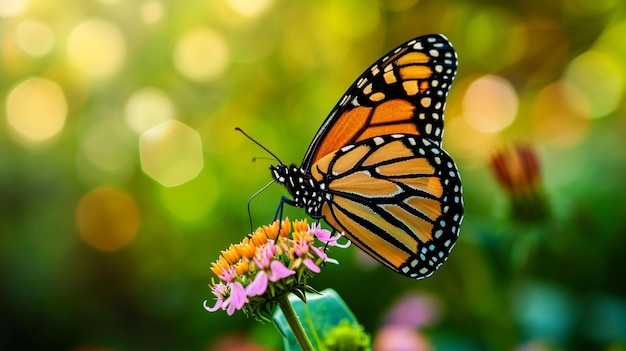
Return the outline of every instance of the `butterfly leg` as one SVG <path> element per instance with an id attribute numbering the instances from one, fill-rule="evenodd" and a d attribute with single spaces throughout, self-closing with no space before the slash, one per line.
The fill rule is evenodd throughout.
<path id="1" fill-rule="evenodd" d="M 281 219 L 282 221 L 283 215 L 283 210 L 284 204 L 287 204 L 291 206 L 296 206 L 294 201 L 283 195 L 280 200 L 279 204 L 274 216 L 273 220 Z"/>

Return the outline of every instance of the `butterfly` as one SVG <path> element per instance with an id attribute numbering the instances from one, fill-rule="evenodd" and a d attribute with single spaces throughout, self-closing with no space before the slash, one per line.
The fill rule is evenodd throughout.
<path id="1" fill-rule="evenodd" d="M 332 110 L 315 135 L 300 166 L 279 164 L 270 168 L 274 180 L 284 185 L 292 198 L 283 197 L 279 207 L 282 211 L 283 203 L 302 208 L 313 218 L 322 219 L 336 231 L 341 232 L 362 250 L 394 271 L 411 278 L 420 279 L 430 276 L 446 260 L 456 241 L 464 212 L 460 175 L 452 158 L 442 149 L 443 115 L 447 95 L 457 70 L 457 55 L 450 42 L 441 34 L 422 36 L 406 42 L 378 60 L 356 80 Z"/>

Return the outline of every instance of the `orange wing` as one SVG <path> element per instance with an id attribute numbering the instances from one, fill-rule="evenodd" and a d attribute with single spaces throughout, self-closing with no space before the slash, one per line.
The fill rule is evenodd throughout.
<path id="1" fill-rule="evenodd" d="M 428 35 L 411 40 L 387 54 L 365 71 L 348 90 L 329 115 L 315 136 L 304 158 L 301 167 L 306 170 L 310 170 L 311 165 L 323 157 L 347 145 L 380 135 L 401 134 L 423 135 L 440 147 L 443 130 L 443 112 L 447 94 L 457 69 L 457 58 L 454 50 L 444 35 Z"/>

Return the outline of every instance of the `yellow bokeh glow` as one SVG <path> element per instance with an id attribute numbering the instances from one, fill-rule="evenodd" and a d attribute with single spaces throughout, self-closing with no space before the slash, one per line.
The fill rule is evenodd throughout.
<path id="1" fill-rule="evenodd" d="M 59 85 L 55 82 L 43 78 L 35 77 L 21 82 L 10 91 L 7 97 L 6 106 L 6 115 L 9 126 L 21 137 L 29 142 L 37 143 L 42 142 L 54 136 L 60 132 L 64 126 L 67 113 L 67 104 L 65 94 Z"/>
<path id="2" fill-rule="evenodd" d="M 215 32 L 207 28 L 196 28 L 185 34 L 178 42 L 174 50 L 174 65 L 179 72 L 190 80 L 201 82 L 215 78 L 225 70 L 229 61 L 229 52 L 227 44 L 223 37 Z"/>
<path id="3" fill-rule="evenodd" d="M 151 87 L 146 87 L 132 94 L 126 103 L 124 111 L 125 120 L 128 126 L 134 131 L 140 134 L 164 121 L 175 118 L 175 108 L 171 99 L 166 93 L 158 89 Z"/>
<path id="4" fill-rule="evenodd" d="M 624 76 L 626 72 L 622 69 L 622 63 L 609 53 L 604 51 L 592 50 L 584 53 L 573 59 L 570 63 L 566 71 L 565 80 L 581 91 L 583 95 L 567 95 L 573 107 L 577 109 L 581 112 L 587 112 L 585 109 L 590 106 L 589 116 L 593 118 L 603 117 L 615 111 L 622 98 L 624 91 Z M 580 101 L 581 96 L 586 101 Z"/>
<path id="5" fill-rule="evenodd" d="M 203 168 L 203 155 L 200 135 L 192 128 L 178 121 L 168 120 L 146 131 L 140 138 L 140 158 L 143 171 L 158 182 L 165 186 L 170 187 L 181 185 L 195 178 Z"/>
<path id="6" fill-rule="evenodd" d="M 28 19 L 19 24 L 16 30 L 16 40 L 19 47 L 30 56 L 35 57 L 39 57 L 49 53 L 53 46 L 55 40 L 53 31 L 48 25 L 36 20 Z"/>
<path id="7" fill-rule="evenodd" d="M 463 116 L 470 125 L 479 131 L 486 133 L 495 133 L 500 131 L 509 126 L 513 121 L 517 113 L 518 101 L 517 95 L 512 85 L 506 79 L 493 75 L 485 75 L 470 84 L 463 98 Z"/>
<path id="8" fill-rule="evenodd" d="M 107 252 L 118 250 L 130 244 L 134 239 L 139 229 L 141 218 L 139 209 L 133 197 L 123 190 L 111 187 L 100 187 L 83 196 L 76 209 L 76 218 L 77 228 L 81 239 L 91 246 L 100 251 Z"/>
<path id="9" fill-rule="evenodd" d="M 7 17 L 16 16 L 23 12 L 28 5 L 30 0 L 0 0 L 0 17 Z"/>
<path id="10" fill-rule="evenodd" d="M 445 147 L 448 152 L 455 156 L 455 160 L 458 158 L 457 162 L 463 160 L 464 167 L 475 168 L 479 168 L 484 167 L 484 161 L 495 145 L 498 145 L 498 134 L 492 133 L 485 133 L 478 130 L 469 125 L 466 119 L 456 116 L 446 121 L 445 143 Z"/>
<path id="11" fill-rule="evenodd" d="M 160 21 L 163 17 L 164 13 L 164 9 L 162 3 L 158 1 L 153 0 L 147 1 L 142 5 L 141 10 L 141 17 L 144 22 L 150 24 L 156 23 Z"/>
<path id="12" fill-rule="evenodd" d="M 589 127 L 589 118 L 590 108 L 584 95 L 578 88 L 565 81 L 558 81 L 543 88 L 537 95 L 531 107 L 530 116 L 531 125 L 533 134 L 540 140 L 544 141 L 556 146 L 565 147 L 570 147 L 582 141 L 587 134 Z"/>
<path id="13" fill-rule="evenodd" d="M 246 17 L 255 17 L 263 13 L 272 4 L 272 0 L 228 0 L 227 2 L 230 7 L 236 12 L 240 15 Z"/>
<path id="14" fill-rule="evenodd" d="M 122 33 L 118 27 L 108 22 L 97 19 L 90 19 L 83 22 L 74 28 L 70 34 L 67 41 L 67 52 L 69 61 L 73 64 L 83 73 L 87 76 L 93 78 L 106 78 L 116 73 L 120 68 L 124 61 L 126 53 L 126 44 Z"/>

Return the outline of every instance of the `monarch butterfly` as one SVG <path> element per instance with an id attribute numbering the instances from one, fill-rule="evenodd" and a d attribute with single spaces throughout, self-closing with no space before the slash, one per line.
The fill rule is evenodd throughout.
<path id="1" fill-rule="evenodd" d="M 279 164 L 270 168 L 274 179 L 286 187 L 292 198 L 282 197 L 279 210 L 284 203 L 303 208 L 312 218 L 324 219 L 334 230 L 342 232 L 357 246 L 374 258 L 400 274 L 417 279 L 428 277 L 446 260 L 457 239 L 464 212 L 460 177 L 454 161 L 441 147 L 443 128 L 443 113 L 446 97 L 456 73 L 457 55 L 449 41 L 442 35 L 426 35 L 409 41 L 390 52 L 377 61 L 354 82 L 330 113 L 314 137 L 300 166 Z"/>

